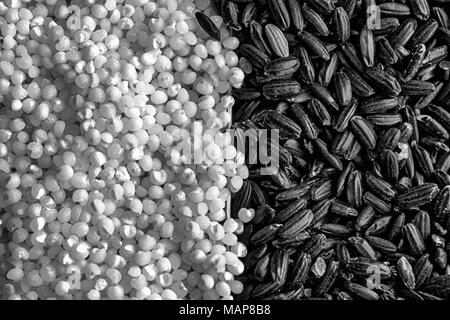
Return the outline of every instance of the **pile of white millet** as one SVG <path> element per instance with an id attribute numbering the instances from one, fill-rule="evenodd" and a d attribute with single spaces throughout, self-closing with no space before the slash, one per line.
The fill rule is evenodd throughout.
<path id="1" fill-rule="evenodd" d="M 240 210 L 239 219 L 230 219 L 227 209 L 230 193 L 239 190 L 248 173 L 242 153 L 237 152 L 225 130 L 230 124 L 234 100 L 229 91 L 241 87 L 244 76 L 235 51 L 239 44 L 238 39 L 230 36 L 220 16 L 216 16 L 208 0 L 81 0 L 68 2 L 59 0 L 2 0 L 0 4 L 0 262 L 0 298 L 17 300 L 24 299 L 136 299 L 140 300 L 175 299 L 232 299 L 243 290 L 242 284 L 234 278 L 243 272 L 244 266 L 240 259 L 246 255 L 246 247 L 236 239 L 253 215 L 253 210 Z M 220 28 L 221 41 L 213 40 L 198 24 L 194 13 L 200 9 Z M 200 154 L 200 161 L 194 161 L 182 151 L 188 147 Z"/>

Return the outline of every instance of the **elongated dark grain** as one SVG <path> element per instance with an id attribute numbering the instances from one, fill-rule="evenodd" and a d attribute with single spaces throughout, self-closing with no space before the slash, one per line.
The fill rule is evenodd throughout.
<path id="1" fill-rule="evenodd" d="M 256 163 L 248 164 L 251 183 L 245 182 L 241 191 L 232 197 L 231 216 L 237 218 L 240 207 L 255 208 L 255 218 L 245 225 L 240 241 L 248 246 L 248 256 L 243 258 L 246 269 L 242 277 L 245 287 L 251 290 L 245 294 L 259 299 L 418 300 L 448 299 L 450 295 L 448 237 L 450 213 L 450 63 L 447 58 L 450 39 L 448 7 L 444 0 L 357 1 L 353 0 L 330 1 L 326 0 L 244 0 L 225 5 L 225 23 L 241 43 L 238 53 L 245 59 L 238 65 L 245 67 L 245 86 L 234 90 L 233 128 L 252 129 L 261 134 L 261 129 L 279 129 L 279 145 L 271 149 L 278 157 L 279 167 L 269 176 L 259 170 L 269 164 Z M 376 288 L 371 287 L 367 279 L 377 269 L 381 280 Z M 199 24 L 218 36 L 206 20 Z M 370 12 L 378 10 L 379 20 L 371 21 Z M 242 132 L 237 138 L 242 143 L 246 138 Z M 242 19 L 236 19 L 236 11 Z"/>

